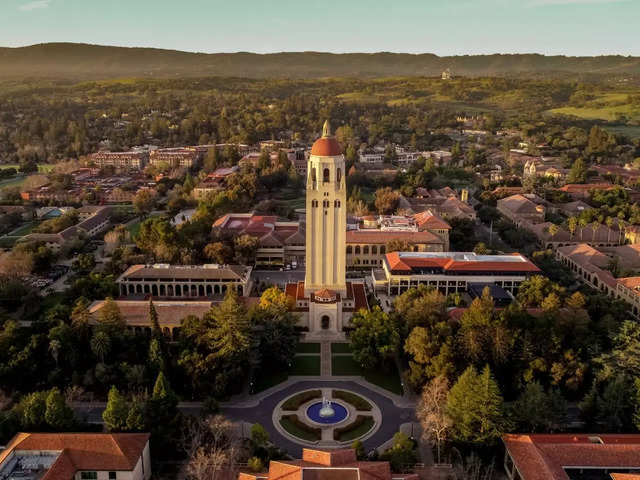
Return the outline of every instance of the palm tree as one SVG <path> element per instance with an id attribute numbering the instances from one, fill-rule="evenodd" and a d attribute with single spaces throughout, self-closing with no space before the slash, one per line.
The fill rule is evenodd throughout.
<path id="1" fill-rule="evenodd" d="M 596 233 L 599 229 L 601 225 L 596 221 L 595 220 L 591 223 L 592 233 L 592 243 L 595 243 L 595 237 Z"/>
<path id="2" fill-rule="evenodd" d="M 580 239 L 582 242 L 583 238 L 583 230 L 588 224 L 587 220 L 584 218 L 580 218 L 578 222 L 580 227 Z"/>
<path id="3" fill-rule="evenodd" d="M 548 228 L 548 232 L 551 238 L 551 241 L 553 241 L 553 237 L 559 232 L 559 229 L 557 225 L 555 224 L 551 224 Z"/>
<path id="4" fill-rule="evenodd" d="M 575 217 L 570 217 L 568 220 L 568 228 L 570 232 L 571 236 L 571 240 L 572 239 L 578 224 L 578 219 Z"/>
<path id="5" fill-rule="evenodd" d="M 610 235 L 614 221 L 612 217 L 607 217 L 606 220 L 606 224 L 608 228 L 607 235 L 607 242 L 610 243 Z"/>
<path id="6" fill-rule="evenodd" d="M 49 344 L 49 350 L 56 364 L 56 368 L 58 365 L 58 361 L 60 349 L 61 349 L 62 345 L 60 341 L 56 339 L 52 339 Z"/>
<path id="7" fill-rule="evenodd" d="M 111 341 L 109 336 L 104 332 L 97 332 L 92 338 L 90 344 L 91 349 L 94 354 L 99 358 L 101 363 L 104 363 L 104 357 L 109 353 L 111 346 Z"/>

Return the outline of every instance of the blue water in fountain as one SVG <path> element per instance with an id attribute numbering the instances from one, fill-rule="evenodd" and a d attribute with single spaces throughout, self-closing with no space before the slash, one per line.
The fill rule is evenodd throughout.
<path id="1" fill-rule="evenodd" d="M 317 402 L 308 407 L 306 413 L 308 417 L 314 422 L 328 425 L 338 423 L 342 421 L 347 418 L 348 412 L 345 407 L 335 402 L 331 402 L 331 406 L 334 411 L 334 415 L 330 417 L 321 417 L 319 413 L 323 406 L 323 402 Z"/>

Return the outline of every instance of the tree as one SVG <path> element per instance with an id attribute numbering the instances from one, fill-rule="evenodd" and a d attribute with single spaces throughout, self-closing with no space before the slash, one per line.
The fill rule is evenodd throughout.
<path id="1" fill-rule="evenodd" d="M 272 286 L 264 291 L 260 297 L 259 306 L 261 309 L 283 313 L 292 310 L 295 304 L 294 300 L 283 291 L 276 286 Z"/>
<path id="2" fill-rule="evenodd" d="M 400 198 L 399 193 L 394 191 L 389 187 L 378 189 L 375 193 L 375 198 L 374 202 L 377 210 L 380 214 L 384 215 L 388 215 L 394 213 L 397 208 Z"/>
<path id="3" fill-rule="evenodd" d="M 552 293 L 554 293 L 560 298 L 564 296 L 564 289 L 544 276 L 540 275 L 534 275 L 521 283 L 517 296 L 517 299 L 524 308 L 535 308 L 540 306 L 546 297 Z"/>
<path id="4" fill-rule="evenodd" d="M 46 413 L 46 401 L 49 394 L 45 391 L 41 392 L 34 392 L 29 394 L 21 400 L 15 409 L 20 413 L 20 417 L 21 428 L 28 430 L 37 430 L 46 423 L 45 415 Z"/>
<path id="5" fill-rule="evenodd" d="M 262 425 L 258 423 L 252 425 L 251 430 L 251 439 L 253 443 L 257 446 L 266 446 L 269 442 L 269 435 Z"/>
<path id="6" fill-rule="evenodd" d="M 246 359 L 248 355 L 251 342 L 251 338 L 250 325 L 248 321 L 246 309 L 243 304 L 239 301 L 238 296 L 235 290 L 229 289 L 224 300 L 217 306 L 211 309 L 207 314 L 213 321 L 214 327 L 211 333 L 212 345 L 217 356 L 228 359 Z"/>
<path id="7" fill-rule="evenodd" d="M 412 466 L 416 462 L 415 443 L 407 435 L 401 432 L 394 434 L 392 447 L 381 455 L 381 460 L 385 460 L 389 461 L 392 472 L 403 472 L 408 466 Z"/>
<path id="8" fill-rule="evenodd" d="M 91 339 L 90 344 L 91 351 L 96 355 L 100 361 L 100 363 L 104 363 L 104 359 L 109 353 L 111 349 L 111 340 L 109 336 L 106 332 L 102 331 L 98 331 L 94 333 Z"/>
<path id="9" fill-rule="evenodd" d="M 60 341 L 56 339 L 52 339 L 49 343 L 49 350 L 56 364 L 57 367 L 58 365 L 58 361 L 60 350 L 62 347 L 62 345 Z"/>
<path id="10" fill-rule="evenodd" d="M 108 431 L 115 432 L 125 431 L 127 428 L 127 419 L 129 412 L 129 408 L 126 400 L 120 393 L 116 387 L 112 386 L 108 394 L 108 399 L 106 407 L 102 415 L 105 425 Z"/>
<path id="11" fill-rule="evenodd" d="M 448 380 L 442 376 L 438 376 L 429 382 L 424 388 L 418 405 L 416 414 L 422 426 L 423 432 L 423 437 L 433 445 L 435 443 L 437 455 L 437 462 L 440 463 L 441 459 L 440 451 L 442 442 L 446 440 L 449 431 L 452 425 L 452 421 L 447 412 L 446 407 L 449 390 Z"/>
<path id="12" fill-rule="evenodd" d="M 134 207 L 137 213 L 143 216 L 148 215 L 154 209 L 156 205 L 157 195 L 154 190 L 145 188 L 138 190 L 135 196 L 133 202 Z"/>
<path id="13" fill-rule="evenodd" d="M 568 175 L 567 180 L 570 183 L 585 183 L 587 178 L 587 168 L 585 163 L 582 158 L 578 158 L 573 164 Z"/>
<path id="14" fill-rule="evenodd" d="M 159 324 L 159 320 L 158 315 L 153 302 L 152 298 L 150 298 L 149 303 L 149 312 L 148 316 L 149 318 L 149 322 L 151 325 L 151 329 L 153 336 L 157 338 L 162 336 L 162 331 Z"/>
<path id="15" fill-rule="evenodd" d="M 503 400 L 498 386 L 494 379 L 488 366 L 479 375 L 473 366 L 467 368 L 452 387 L 447 400 L 447 413 L 452 421 L 452 430 L 454 437 L 458 441 L 479 443 L 491 443 L 501 436 L 505 427 L 503 408 Z"/>
<path id="16" fill-rule="evenodd" d="M 46 400 L 46 404 L 45 419 L 48 425 L 56 431 L 65 431 L 72 427 L 74 422 L 74 415 L 72 410 L 66 403 L 64 397 L 58 388 L 54 388 L 49 391 Z"/>
<path id="17" fill-rule="evenodd" d="M 190 174 L 188 171 L 183 182 L 183 190 L 186 195 L 190 195 L 194 188 L 194 184 L 193 179 Z"/>
<path id="18" fill-rule="evenodd" d="M 145 430 L 144 407 L 144 403 L 140 401 L 136 401 L 134 400 L 131 404 L 126 420 L 126 430 L 129 432 L 141 432 Z"/>
<path id="19" fill-rule="evenodd" d="M 195 418 L 188 420 L 182 432 L 181 443 L 188 459 L 187 472 L 193 480 L 215 480 L 236 477 L 237 463 L 241 450 L 241 443 L 235 432 L 235 428 L 232 423 L 220 415 L 210 417 L 202 418 Z"/>
<path id="20" fill-rule="evenodd" d="M 112 334 L 117 334 L 122 332 L 126 325 L 119 308 L 115 301 L 111 297 L 107 297 L 104 302 L 103 307 L 99 310 L 98 317 L 98 322 L 101 328 Z"/>
<path id="21" fill-rule="evenodd" d="M 235 259 L 238 264 L 244 265 L 255 261 L 255 255 L 258 248 L 259 240 L 257 237 L 245 234 L 239 236 L 234 239 Z"/>
<path id="22" fill-rule="evenodd" d="M 351 448 L 355 451 L 357 460 L 361 461 L 366 459 L 366 454 L 365 450 L 364 445 L 361 440 L 356 440 L 351 444 Z"/>
<path id="23" fill-rule="evenodd" d="M 165 363 L 164 356 L 163 347 L 158 337 L 150 339 L 148 357 L 149 363 L 155 372 L 163 371 L 165 368 Z"/>
<path id="24" fill-rule="evenodd" d="M 233 257 L 233 253 L 232 249 L 221 242 L 214 242 L 206 245 L 204 249 L 204 254 L 209 260 L 213 261 L 218 264 L 229 264 Z"/>
<path id="25" fill-rule="evenodd" d="M 400 336 L 395 324 L 387 313 L 376 306 L 370 311 L 361 310 L 353 315 L 351 322 L 354 329 L 351 334 L 351 344 L 353 352 L 354 360 L 366 369 L 370 369 L 383 364 L 395 355 L 400 343 Z"/>
<path id="26" fill-rule="evenodd" d="M 603 379 L 609 379 L 619 374 L 623 374 L 630 378 L 640 378 L 640 324 L 634 321 L 627 320 L 623 322 L 618 331 L 613 338 L 613 347 L 610 352 L 601 355 L 595 359 L 596 364 L 600 365 L 601 369 L 597 376 Z"/>
<path id="27" fill-rule="evenodd" d="M 575 232 L 577 228 L 578 223 L 578 219 L 577 218 L 572 216 L 568 218 L 568 227 L 570 234 L 570 238 L 572 239 Z"/>
<path id="28" fill-rule="evenodd" d="M 515 427 L 518 431 L 537 432 L 545 432 L 562 423 L 566 414 L 566 403 L 562 397 L 556 392 L 546 393 L 540 383 L 536 382 L 526 384 L 525 388 L 513 405 L 511 409 Z"/>

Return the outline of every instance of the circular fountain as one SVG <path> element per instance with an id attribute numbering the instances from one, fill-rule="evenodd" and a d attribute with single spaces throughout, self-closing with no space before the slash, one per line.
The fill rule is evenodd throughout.
<path id="1" fill-rule="evenodd" d="M 326 425 L 336 424 L 345 420 L 348 416 L 348 410 L 339 403 L 331 401 L 324 397 L 321 402 L 317 402 L 309 406 L 306 411 L 307 417 L 313 422 Z"/>

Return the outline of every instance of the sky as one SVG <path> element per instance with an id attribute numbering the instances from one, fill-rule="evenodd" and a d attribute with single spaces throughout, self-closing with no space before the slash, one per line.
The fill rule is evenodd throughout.
<path id="1" fill-rule="evenodd" d="M 506 53 L 538 53 L 552 55 L 592 55 L 615 54 L 640 56 L 640 0 L 153 0 L 0 0 L 0 46 L 11 47 L 50 42 L 77 42 L 107 45 L 151 47 L 211 53 L 246 51 L 261 53 L 288 51 L 366 52 L 382 51 L 452 55 Z"/>

